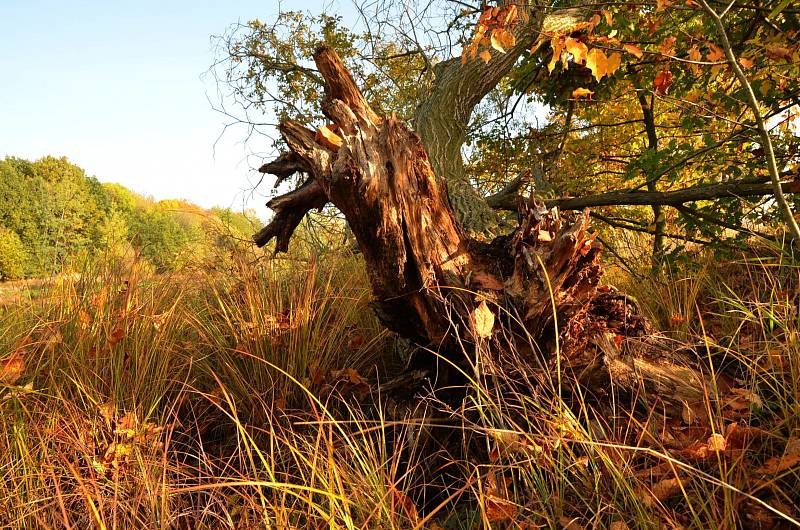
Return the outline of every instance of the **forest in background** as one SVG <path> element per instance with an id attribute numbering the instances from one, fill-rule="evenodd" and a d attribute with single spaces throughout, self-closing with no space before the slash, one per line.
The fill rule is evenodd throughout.
<path id="1" fill-rule="evenodd" d="M 249 239 L 254 230 L 261 224 L 254 212 L 238 212 L 225 208 L 205 209 L 182 200 L 156 200 L 136 193 L 118 184 L 100 182 L 66 159 L 47 156 L 35 161 L 9 157 L 0 162 L 0 281 L 49 276 L 70 265 L 80 267 L 81 261 L 96 255 L 133 258 L 136 254 L 160 272 L 175 271 L 191 263 L 199 264 L 211 256 L 216 256 L 230 246 L 228 238 Z"/>

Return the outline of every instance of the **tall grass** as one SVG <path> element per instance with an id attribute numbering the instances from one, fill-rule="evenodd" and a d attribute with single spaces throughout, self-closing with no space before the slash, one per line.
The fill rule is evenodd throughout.
<path id="1" fill-rule="evenodd" d="M 445 528 L 778 528 L 799 520 L 800 465 L 785 466 L 800 450 L 800 317 L 797 310 L 798 269 L 778 256 L 685 272 L 675 270 L 629 283 L 661 328 L 672 330 L 676 343 L 694 345 L 701 362 L 718 374 L 703 403 L 688 404 L 683 418 L 665 418 L 657 408 L 642 411 L 619 395 L 610 404 L 593 403 L 579 393 L 559 395 L 557 381 L 570 388 L 571 373 L 492 373 L 478 366 L 466 374 L 466 399 L 457 409 L 428 397 L 401 404 L 387 401 L 373 382 L 396 368 L 391 339 L 371 314 L 367 278 L 356 256 L 257 262 L 245 252 L 164 277 L 137 263 L 94 262 L 50 282 L 38 295 L 0 309 L 0 528 Z M 730 448 L 708 450 L 714 436 L 722 436 Z"/>

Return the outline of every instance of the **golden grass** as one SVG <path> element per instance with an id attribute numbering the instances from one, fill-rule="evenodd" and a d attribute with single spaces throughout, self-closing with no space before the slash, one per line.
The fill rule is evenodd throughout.
<path id="1" fill-rule="evenodd" d="M 430 415 L 443 405 L 428 397 L 405 409 L 385 400 L 370 382 L 393 368 L 392 340 L 371 314 L 366 277 L 356 256 L 254 263 L 246 252 L 221 267 L 200 267 L 161 277 L 142 267 L 98 263 L 48 286 L 46 295 L 0 308 L 0 528 L 347 528 L 444 528 L 780 528 L 797 524 L 800 495 L 800 465 L 789 465 L 800 452 L 800 321 L 797 309 L 797 268 L 778 259 L 729 266 L 729 273 L 710 266 L 629 284 L 659 324 L 674 331 L 675 340 L 707 345 L 700 352 L 717 366 L 736 366 L 723 382 L 741 393 L 738 403 L 721 403 L 715 387 L 707 389 L 707 401 L 687 412 L 693 424 L 663 418 L 657 409 L 630 416 L 631 404 L 618 395 L 613 409 L 575 395 L 561 397 L 547 389 L 570 381 L 569 373 L 551 374 L 550 385 L 511 374 L 506 381 L 475 371 L 467 375 L 467 397 L 461 409 Z"/>

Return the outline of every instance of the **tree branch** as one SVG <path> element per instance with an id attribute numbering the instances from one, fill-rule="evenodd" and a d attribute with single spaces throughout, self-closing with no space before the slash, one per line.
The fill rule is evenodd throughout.
<path id="1" fill-rule="evenodd" d="M 563 210 L 582 210 L 586 208 L 604 206 L 641 205 L 649 206 L 658 205 L 678 206 L 690 202 L 728 198 L 771 195 L 773 191 L 771 183 L 747 181 L 730 182 L 692 187 L 680 190 L 665 192 L 613 191 L 589 196 L 546 200 L 547 207 L 558 207 Z M 800 180 L 781 183 L 782 191 L 786 193 L 800 193 Z"/>
<path id="2" fill-rule="evenodd" d="M 314 178 L 309 178 L 302 186 L 286 194 L 270 200 L 266 205 L 274 211 L 274 216 L 270 223 L 252 237 L 258 247 L 264 247 L 271 239 L 276 238 L 275 254 L 288 251 L 288 244 L 295 230 L 304 217 L 310 210 L 323 208 L 328 201 L 328 197 Z"/>

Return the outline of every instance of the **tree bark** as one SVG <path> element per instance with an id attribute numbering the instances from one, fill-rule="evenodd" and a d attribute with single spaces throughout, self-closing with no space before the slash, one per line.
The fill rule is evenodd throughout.
<path id="1" fill-rule="evenodd" d="M 494 229 L 500 220 L 491 203 L 483 199 L 472 186 L 466 173 L 461 150 L 466 140 L 471 116 L 475 108 L 513 67 L 521 55 L 532 46 L 541 33 L 554 31 L 558 28 L 569 27 L 584 19 L 587 11 L 583 9 L 562 9 L 545 17 L 543 9 L 528 2 L 515 4 L 528 15 L 527 22 L 518 25 L 514 32 L 517 42 L 514 48 L 502 54 L 490 48 L 491 59 L 488 63 L 478 59 L 463 65 L 458 57 L 441 62 L 435 66 L 435 80 L 426 97 L 418 107 L 414 121 L 414 127 L 426 149 L 434 172 L 446 181 L 452 206 L 462 225 L 467 231 L 476 233 Z"/>
<path id="2" fill-rule="evenodd" d="M 704 377 L 688 361 L 676 359 L 674 353 L 651 338 L 653 331 L 634 300 L 610 287 L 601 286 L 600 248 L 589 231 L 588 211 L 569 223 L 540 203 L 520 202 L 519 229 L 488 244 L 472 239 L 457 218 L 442 180 L 438 178 L 420 138 L 394 117 L 380 117 L 372 111 L 336 54 L 330 48 L 320 47 L 314 57 L 326 84 L 322 110 L 334 124 L 340 141 L 332 143 L 296 122 L 286 121 L 279 128 L 291 152 L 268 167 L 280 176 L 294 168 L 310 175 L 301 188 L 270 201 L 276 216 L 255 238 L 259 246 L 277 238 L 276 251 L 286 250 L 290 236 L 303 214 L 329 201 L 344 214 L 360 247 L 369 276 L 377 314 L 389 329 L 431 348 L 453 364 L 488 371 L 512 373 L 521 369 L 540 370 L 542 366 L 570 371 L 598 395 L 608 391 L 610 384 L 638 395 L 644 393 L 675 404 L 703 396 Z"/>

